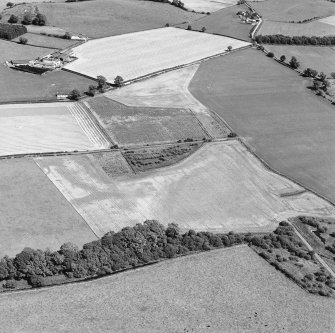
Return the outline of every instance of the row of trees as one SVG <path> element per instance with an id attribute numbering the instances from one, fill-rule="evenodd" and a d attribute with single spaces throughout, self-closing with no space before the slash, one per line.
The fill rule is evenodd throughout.
<path id="1" fill-rule="evenodd" d="M 175 257 L 196 251 L 206 251 L 214 248 L 223 247 L 250 241 L 251 237 L 231 232 L 227 234 L 215 234 L 208 232 L 197 232 L 190 230 L 185 233 L 181 233 L 179 227 L 175 224 L 171 224 L 166 228 L 155 220 L 148 220 L 142 224 L 138 224 L 133 227 L 127 227 L 118 232 L 109 232 L 100 239 L 86 244 L 79 250 L 77 246 L 71 243 L 62 244 L 59 251 L 53 252 L 49 251 L 35 250 L 27 248 L 13 258 L 5 257 L 0 261 L 0 279 L 9 288 L 15 287 L 16 280 L 26 280 L 32 287 L 39 287 L 44 285 L 46 277 L 63 275 L 69 278 L 86 278 L 106 275 L 118 270 L 137 266 L 162 259 Z"/>
<path id="2" fill-rule="evenodd" d="M 44 26 L 46 23 L 46 16 L 40 13 L 38 13 L 34 18 L 32 14 L 28 13 L 27 12 L 24 16 L 22 21 L 20 22 L 24 25 L 29 25 L 31 24 L 40 26 Z M 9 23 L 14 24 L 18 23 L 19 19 L 17 15 L 12 14 L 9 19 L 8 22 Z"/>
<path id="3" fill-rule="evenodd" d="M 264 44 L 270 44 L 305 45 L 335 45 L 335 36 L 330 36 L 318 37 L 314 36 L 310 37 L 304 36 L 286 36 L 279 34 L 275 34 L 277 35 L 258 35 L 254 38 L 257 43 Z"/>

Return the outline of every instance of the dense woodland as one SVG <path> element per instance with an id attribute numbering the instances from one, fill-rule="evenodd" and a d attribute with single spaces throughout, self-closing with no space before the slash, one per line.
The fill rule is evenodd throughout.
<path id="1" fill-rule="evenodd" d="M 20 36 L 26 33 L 27 33 L 27 28 L 23 25 L 18 24 L 12 25 L 13 24 L 0 23 L 0 38 L 7 39 L 5 40 L 10 40 Z"/>

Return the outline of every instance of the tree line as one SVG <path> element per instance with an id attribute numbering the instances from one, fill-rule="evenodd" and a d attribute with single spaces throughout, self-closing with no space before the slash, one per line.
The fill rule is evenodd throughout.
<path id="1" fill-rule="evenodd" d="M 274 34 L 276 35 L 258 35 L 254 38 L 257 43 L 264 44 L 273 44 L 296 45 L 335 45 L 335 36 L 328 36 L 318 37 L 314 36 L 310 37 L 304 36 L 287 36 L 279 34 Z"/>

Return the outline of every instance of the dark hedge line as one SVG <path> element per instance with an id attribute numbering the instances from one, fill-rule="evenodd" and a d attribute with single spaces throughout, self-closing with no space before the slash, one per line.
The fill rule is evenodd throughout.
<path id="1" fill-rule="evenodd" d="M 109 232 L 99 240 L 85 244 L 80 251 L 73 243 L 63 244 L 59 251 L 52 252 L 26 248 L 14 258 L 4 257 L 0 262 L 0 280 L 6 288 L 15 288 L 16 280 L 26 280 L 32 287 L 40 287 L 44 285 L 46 277 L 62 275 L 67 278 L 86 278 L 103 276 L 119 270 L 138 266 L 162 259 L 175 257 L 197 251 L 205 251 L 221 247 L 225 247 L 245 242 L 251 239 L 250 235 L 235 234 L 231 232 L 227 234 L 215 234 L 208 232 L 197 232 L 190 230 L 185 233 L 181 234 L 177 225 L 171 224 L 166 228 L 155 220 L 150 220 L 132 227 L 127 227 L 118 232 Z"/>
<path id="2" fill-rule="evenodd" d="M 27 28 L 23 25 L 15 25 L 3 23 L 0 23 L 0 38 L 8 40 L 11 40 L 24 34 L 27 33 Z"/>
<path id="3" fill-rule="evenodd" d="M 302 36 L 286 36 L 279 34 L 275 35 L 258 35 L 254 38 L 257 43 L 264 44 L 270 44 L 305 45 L 335 45 L 335 36 L 330 36 L 318 37 L 314 36 L 310 37 Z"/>

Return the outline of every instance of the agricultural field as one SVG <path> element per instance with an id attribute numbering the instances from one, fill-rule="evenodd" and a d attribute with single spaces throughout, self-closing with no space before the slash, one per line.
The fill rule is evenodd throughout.
<path id="1" fill-rule="evenodd" d="M 91 159 L 98 162 L 98 163 L 108 176 L 113 178 L 131 175 L 134 173 L 127 161 L 123 156 L 120 151 L 111 151 L 105 152 L 94 153 L 87 156 Z"/>
<path id="2" fill-rule="evenodd" d="M 301 78 L 297 73 L 265 56 L 257 50 L 249 49 L 228 56 L 218 58 L 202 63 L 189 86 L 191 93 L 205 106 L 221 115 L 233 129 L 238 134 L 254 149 L 256 153 L 275 169 L 331 200 L 335 201 L 335 181 L 333 173 L 335 166 L 335 148 L 333 144 L 335 137 L 335 115 L 333 106 L 323 99 L 316 96 L 305 87 L 312 85 L 311 80 Z"/>
<path id="3" fill-rule="evenodd" d="M 202 140 L 208 138 L 197 119 L 190 110 L 177 108 L 129 107 L 104 97 L 97 97 L 87 101 L 93 113 L 103 126 L 115 144 L 122 146 L 134 146 L 148 144 L 152 144 L 174 142 L 188 140 Z"/>
<path id="4" fill-rule="evenodd" d="M 35 46 L 51 49 L 52 48 L 58 49 L 62 49 L 67 48 L 74 45 L 78 43 L 78 41 L 65 39 L 56 37 L 51 37 L 44 35 L 33 33 L 27 33 L 23 35 L 12 40 L 12 41 L 17 42 L 19 42 L 20 38 L 22 37 L 27 39 L 28 41 L 26 45 L 30 45 Z"/>
<path id="5" fill-rule="evenodd" d="M 318 17 L 325 17 L 330 16 L 335 14 L 335 8 L 333 3 L 329 1 L 319 0 L 269 0 L 261 2 L 250 2 L 252 8 L 256 10 L 265 19 L 269 20 L 286 22 L 295 21 L 295 22 L 313 18 Z"/>
<path id="6" fill-rule="evenodd" d="M 139 333 L 156 332 L 206 332 L 297 332 L 312 333 L 316 332 L 331 333 L 334 327 L 335 305 L 334 300 L 310 295 L 279 273 L 247 246 L 238 246 L 184 257 L 116 275 L 94 281 L 18 293 L 0 295 L 0 319 L 4 330 L 37 332 L 54 331 L 55 327 L 65 330 L 80 332 L 105 331 Z"/>
<path id="7" fill-rule="evenodd" d="M 205 13 L 209 13 L 217 11 L 222 9 L 225 8 L 236 5 L 237 1 L 238 0 L 221 0 L 217 1 L 205 0 L 184 0 L 183 2 L 186 9 L 190 11 L 193 11 Z"/>
<path id="8" fill-rule="evenodd" d="M 89 150 L 109 147 L 109 143 L 91 119 L 86 113 L 85 109 L 78 104 L 63 103 L 45 104 L 9 104 L 0 106 L 0 118 L 2 128 L 0 134 L 0 155 L 22 154 L 63 151 Z"/>
<path id="9" fill-rule="evenodd" d="M 192 30 L 200 31 L 204 26 L 207 33 L 212 33 L 220 35 L 228 36 L 234 38 L 241 39 L 246 41 L 250 41 L 249 33 L 253 26 L 247 23 L 243 23 L 236 14 L 239 11 L 247 11 L 247 7 L 243 5 L 234 6 L 236 5 L 220 10 L 208 16 L 192 21 L 187 22 L 178 26 L 187 29 L 188 25 L 191 25 Z"/>
<path id="10" fill-rule="evenodd" d="M 133 83 L 120 89 L 111 90 L 105 94 L 106 97 L 128 106 L 141 107 L 181 108 L 190 109 L 202 124 L 208 134 L 214 138 L 221 138 L 226 136 L 230 132 L 224 123 L 213 114 L 208 111 L 206 107 L 199 102 L 188 90 L 188 86 L 199 66 L 200 65 L 196 64 L 176 70 L 172 71 L 141 81 Z"/>
<path id="11" fill-rule="evenodd" d="M 335 72 L 335 49 L 331 47 L 302 46 L 284 45 L 265 45 L 265 48 L 269 51 L 273 52 L 278 59 L 281 55 L 285 55 L 287 60 L 289 61 L 293 55 L 296 57 L 300 63 L 300 69 L 304 69 L 309 68 L 315 69 L 319 72 L 324 72 L 329 77 L 331 72 Z"/>
<path id="12" fill-rule="evenodd" d="M 116 231 L 130 225 L 134 225 L 147 219 L 156 219 L 165 225 L 177 221 L 181 228 L 188 229 L 226 232 L 231 231 L 264 231 L 273 230 L 281 219 L 301 214 L 308 214 L 326 217 L 335 216 L 335 210 L 333 206 L 284 178 L 270 172 L 237 141 L 207 144 L 187 158 L 172 166 L 159 169 L 149 174 L 143 174 L 115 180 L 108 177 L 99 165 L 85 156 L 72 156 L 37 158 L 36 161 L 40 167 L 91 227 L 94 233 L 101 236 L 112 230 Z"/>
<path id="13" fill-rule="evenodd" d="M 63 92 L 68 93 L 75 88 L 82 92 L 87 91 L 89 85 L 96 84 L 96 81 L 64 71 L 56 71 L 47 73 L 40 75 L 24 72 L 12 69 L 6 66 L 5 62 L 9 60 L 28 60 L 49 54 L 56 50 L 26 45 L 22 45 L 0 39 L 0 92 L 0 102 L 7 102 L 16 101 L 14 102 L 27 101 L 32 102 L 42 100 L 56 100 L 56 92 Z"/>
<path id="14" fill-rule="evenodd" d="M 170 145 L 154 147 L 142 148 L 134 150 L 124 150 L 123 155 L 130 165 L 135 172 L 141 172 L 159 168 L 164 167 L 175 164 L 189 156 L 202 146 L 198 143 L 183 143 L 185 144 Z"/>
<path id="15" fill-rule="evenodd" d="M 319 21 L 314 21 L 307 23 L 302 24 L 298 23 L 292 23 L 268 21 L 264 21 L 261 26 L 256 35 L 271 35 L 280 34 L 288 36 L 305 36 L 310 37 L 315 36 L 319 37 L 331 35 L 335 35 L 335 25 L 326 24 Z"/>
<path id="16" fill-rule="evenodd" d="M 160 3 L 149 1 L 123 0 L 96 0 L 92 1 L 67 3 L 42 3 L 38 4 L 39 11 L 47 16 L 47 25 L 58 27 L 67 31 L 80 33 L 92 38 L 98 38 L 112 36 L 162 27 L 167 23 L 171 25 L 180 23 L 202 17 L 202 15 L 185 11 L 178 8 L 167 3 Z"/>
<path id="17" fill-rule="evenodd" d="M 71 241 L 80 246 L 97 238 L 96 237 L 83 219 L 50 181 L 32 159 L 9 159 L 7 160 L 0 160 L 0 170 L 1 176 L 0 180 L 1 214 L 0 233 L 1 237 L 0 248 L 0 256 L 8 255 L 12 256 L 22 251 L 24 247 L 38 248 L 45 250 L 49 248 L 56 251 L 63 243 Z"/>
<path id="18" fill-rule="evenodd" d="M 226 52 L 229 45 L 234 49 L 250 45 L 249 43 L 237 40 L 227 37 L 217 36 L 174 28 L 162 28 L 157 29 L 89 41 L 73 49 L 78 59 L 65 66 L 69 70 L 83 74 L 94 78 L 100 75 L 104 75 L 107 79 L 107 81 L 113 83 L 116 76 L 121 75 L 125 81 L 141 77 L 164 70 L 195 62 L 214 55 Z M 120 50 L 117 52 L 112 52 L 115 50 Z"/>

